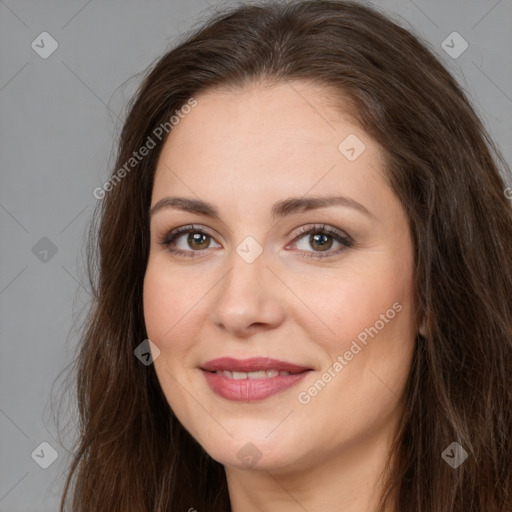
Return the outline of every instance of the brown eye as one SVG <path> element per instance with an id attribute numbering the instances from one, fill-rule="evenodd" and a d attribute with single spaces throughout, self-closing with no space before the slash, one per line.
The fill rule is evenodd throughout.
<path id="1" fill-rule="evenodd" d="M 188 234 L 187 241 L 189 247 L 197 249 L 204 249 L 208 247 L 211 237 L 207 234 L 200 232 L 191 233 Z"/>
<path id="2" fill-rule="evenodd" d="M 192 225 L 183 226 L 168 233 L 160 242 L 163 245 L 172 253 L 181 256 L 195 256 L 195 253 L 199 253 L 210 247 L 213 237 L 203 230 Z"/>
<path id="3" fill-rule="evenodd" d="M 312 247 L 318 247 L 320 251 L 325 251 L 331 248 L 333 244 L 333 237 L 330 235 L 322 233 L 323 234 L 318 234 L 310 235 L 309 242 Z"/>
<path id="4" fill-rule="evenodd" d="M 353 246 L 353 242 L 351 238 L 336 229 L 323 225 L 315 225 L 317 226 L 307 227 L 301 230 L 300 234 L 296 237 L 293 243 L 298 246 L 299 250 L 303 253 L 302 257 L 309 258 L 324 258 L 338 254 L 345 249 Z M 331 250 L 334 244 L 338 244 L 338 248 Z M 306 239 L 306 235 L 310 236 Z"/>

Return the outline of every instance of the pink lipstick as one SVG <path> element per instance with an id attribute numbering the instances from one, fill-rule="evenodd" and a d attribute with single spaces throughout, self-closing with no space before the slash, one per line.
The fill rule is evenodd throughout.
<path id="1" fill-rule="evenodd" d="M 209 361 L 201 366 L 207 382 L 213 392 L 226 399 L 236 401 L 250 402 L 264 399 L 289 388 L 306 376 L 313 369 L 274 359 L 261 357 L 239 360 L 229 357 L 224 357 Z"/>

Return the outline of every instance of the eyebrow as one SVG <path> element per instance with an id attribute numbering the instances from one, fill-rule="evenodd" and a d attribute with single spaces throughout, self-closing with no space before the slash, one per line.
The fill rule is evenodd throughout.
<path id="1" fill-rule="evenodd" d="M 273 219 L 281 218 L 294 213 L 300 213 L 310 210 L 334 206 L 340 206 L 352 208 L 368 216 L 373 217 L 369 210 L 356 201 L 350 198 L 342 196 L 316 196 L 314 197 L 293 197 L 276 202 L 271 209 L 271 215 Z M 218 209 L 210 203 L 198 199 L 183 197 L 165 197 L 157 202 L 150 210 L 150 217 L 153 217 L 157 212 L 171 208 L 176 209 L 211 217 L 220 220 L 220 215 Z"/>

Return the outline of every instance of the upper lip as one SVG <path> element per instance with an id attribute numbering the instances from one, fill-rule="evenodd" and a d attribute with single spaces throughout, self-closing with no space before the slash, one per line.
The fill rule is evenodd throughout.
<path id="1" fill-rule="evenodd" d="M 223 357 L 211 360 L 203 364 L 201 368 L 208 371 L 214 372 L 218 370 L 228 370 L 238 372 L 249 372 L 274 369 L 281 371 L 287 371 L 291 373 L 298 373 L 309 370 L 310 368 L 305 367 L 288 362 L 270 358 L 258 357 L 240 360 L 230 357 Z"/>

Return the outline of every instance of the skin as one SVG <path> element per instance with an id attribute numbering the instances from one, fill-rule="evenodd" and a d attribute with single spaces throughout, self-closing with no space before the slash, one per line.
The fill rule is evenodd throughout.
<path id="1" fill-rule="evenodd" d="M 213 458 L 225 466 L 233 512 L 292 511 L 335 509 L 354 512 L 375 510 L 380 487 L 379 475 L 389 457 L 389 446 L 403 408 L 401 397 L 411 365 L 417 328 L 413 313 L 413 249 L 406 214 L 384 179 L 383 150 L 354 121 L 327 102 L 327 91 L 304 81 L 272 86 L 253 84 L 238 91 L 210 90 L 197 97 L 198 104 L 172 131 L 162 150 L 156 170 L 151 206 L 166 196 L 181 196 L 208 201 L 219 209 L 221 220 L 173 208 L 161 209 L 152 216 L 150 252 L 144 283 L 144 312 L 148 336 L 161 352 L 153 364 L 168 403 L 182 424 Z M 222 355 L 241 359 L 260 356 L 284 360 L 314 369 L 300 383 L 265 400 L 236 403 L 211 392 L 199 365 Z M 299 403 L 298 394 L 307 390 L 347 352 L 360 333 L 377 322 L 397 302 L 402 309 L 378 331 L 346 365 L 307 403 Z M 370 214 L 339 205 L 294 213 L 276 220 L 270 214 L 273 203 L 291 197 L 305 197 L 342 195 L 362 204 Z M 342 245 L 327 236 L 329 257 L 314 259 L 301 256 L 327 253 L 306 234 L 298 235 L 298 228 L 321 223 L 352 237 L 354 245 L 337 252 Z M 194 253 L 191 257 L 174 255 L 159 242 L 172 229 L 189 224 L 201 227 L 210 235 L 195 244 L 183 233 L 174 243 L 178 249 Z M 365 143 L 365 150 L 352 162 L 337 148 L 350 133 Z M 250 235 L 264 251 L 250 264 L 235 250 Z M 236 455 L 250 441 L 261 456 L 252 467 Z"/>

